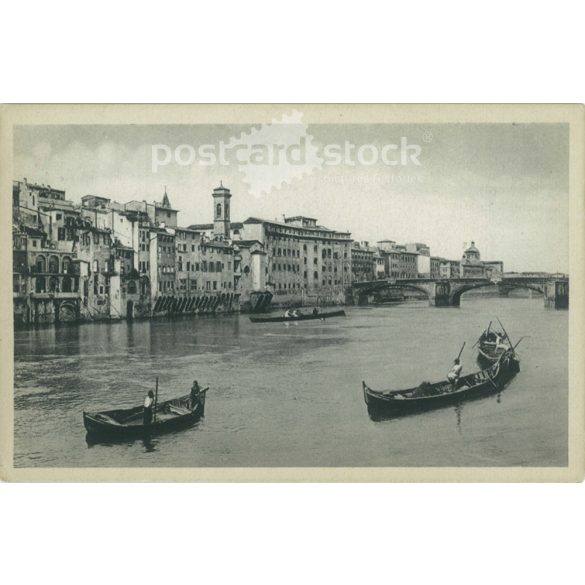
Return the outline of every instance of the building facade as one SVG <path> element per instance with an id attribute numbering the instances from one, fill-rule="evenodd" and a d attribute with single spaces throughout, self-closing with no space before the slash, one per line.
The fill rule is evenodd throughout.
<path id="1" fill-rule="evenodd" d="M 353 241 L 351 248 L 351 256 L 352 278 L 352 282 L 361 282 L 376 280 L 376 263 L 374 258 L 375 250 L 369 246 L 369 242 L 359 242 Z"/>
<path id="2" fill-rule="evenodd" d="M 316 219 L 302 216 L 289 217 L 283 222 L 272 221 L 254 217 L 249 218 L 243 222 L 242 233 L 243 240 L 252 240 L 262 243 L 266 252 L 266 287 L 274 294 L 273 303 L 280 305 L 321 304 L 336 304 L 344 302 L 346 289 L 352 283 L 351 266 L 351 238 L 349 233 L 337 231 L 318 225 Z"/>

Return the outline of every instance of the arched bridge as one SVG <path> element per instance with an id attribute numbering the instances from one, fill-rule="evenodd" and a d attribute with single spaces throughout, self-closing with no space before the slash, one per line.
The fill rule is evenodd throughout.
<path id="1" fill-rule="evenodd" d="M 512 290 L 521 288 L 533 290 L 543 294 L 545 307 L 559 308 L 568 308 L 569 296 L 569 279 L 564 275 L 527 275 L 510 273 L 492 279 L 484 278 L 463 278 L 443 279 L 421 278 L 391 278 L 365 282 L 354 282 L 347 291 L 347 299 L 351 303 L 367 304 L 368 297 L 374 293 L 386 290 L 413 290 L 423 293 L 428 297 L 430 305 L 438 307 L 447 306 L 459 306 L 462 294 L 468 291 L 489 286 L 497 286 L 500 294 L 507 295 Z"/>

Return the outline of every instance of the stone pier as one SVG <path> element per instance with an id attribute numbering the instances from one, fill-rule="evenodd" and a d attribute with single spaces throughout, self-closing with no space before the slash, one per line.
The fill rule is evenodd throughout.
<path id="1" fill-rule="evenodd" d="M 568 309 L 569 305 L 569 282 L 566 280 L 556 280 L 545 283 L 544 296 L 545 307 L 557 309 Z"/>

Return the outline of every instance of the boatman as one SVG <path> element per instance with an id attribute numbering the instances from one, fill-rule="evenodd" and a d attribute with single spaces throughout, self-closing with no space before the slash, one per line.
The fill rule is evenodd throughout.
<path id="1" fill-rule="evenodd" d="M 190 392 L 190 396 L 191 408 L 194 408 L 195 405 L 198 400 L 201 388 L 196 379 L 195 381 L 194 379 L 193 384 Z"/>
<path id="2" fill-rule="evenodd" d="M 143 421 L 144 425 L 148 425 L 152 423 L 153 414 L 154 394 L 152 390 L 150 390 L 145 398 L 144 405 Z"/>
<path id="3" fill-rule="evenodd" d="M 462 370 L 462 366 L 458 357 L 454 360 L 454 364 L 447 376 L 449 382 L 455 387 L 460 377 Z"/>

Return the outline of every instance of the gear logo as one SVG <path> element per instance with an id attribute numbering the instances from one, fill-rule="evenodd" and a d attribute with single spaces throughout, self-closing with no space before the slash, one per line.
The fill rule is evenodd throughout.
<path id="1" fill-rule="evenodd" d="M 311 135 L 307 131 L 308 127 L 302 120 L 302 113 L 294 110 L 291 114 L 283 116 L 237 137 L 233 137 L 224 147 L 232 153 L 243 176 L 243 181 L 248 184 L 250 194 L 259 197 L 314 172 L 323 168 L 323 161 Z"/>

